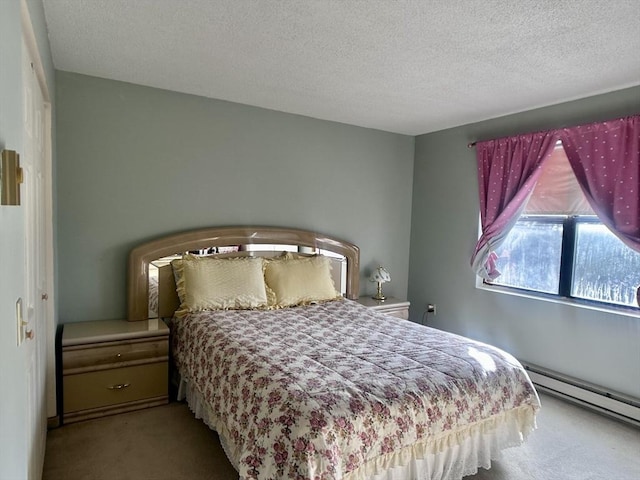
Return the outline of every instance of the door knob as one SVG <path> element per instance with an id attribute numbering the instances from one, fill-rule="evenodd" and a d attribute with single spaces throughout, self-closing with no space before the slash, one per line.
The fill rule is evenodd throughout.
<path id="1" fill-rule="evenodd" d="M 41 297 L 43 301 L 44 300 L 48 300 L 48 293 L 43 293 Z"/>

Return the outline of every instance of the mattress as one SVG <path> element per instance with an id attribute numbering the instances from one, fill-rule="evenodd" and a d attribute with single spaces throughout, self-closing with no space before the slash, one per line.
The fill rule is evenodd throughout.
<path id="1" fill-rule="evenodd" d="M 347 299 L 319 304 L 271 311 L 241 310 L 198 312 L 172 321 L 172 352 L 178 371 L 187 382 L 192 409 L 220 434 L 226 453 L 242 479 L 346 479 L 392 478 L 391 473 L 407 466 L 417 478 L 451 479 L 475 472 L 478 466 L 486 467 L 502 448 L 519 444 L 534 427 L 539 400 L 525 370 L 513 356 L 497 348 L 462 337 L 388 316 Z"/>

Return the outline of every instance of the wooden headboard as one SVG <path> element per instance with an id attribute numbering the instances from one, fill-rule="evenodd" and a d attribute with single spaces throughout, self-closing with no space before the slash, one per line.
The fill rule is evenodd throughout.
<path id="1" fill-rule="evenodd" d="M 128 270 L 128 307 L 127 320 L 132 321 L 146 320 L 149 315 L 149 267 L 151 262 L 173 255 L 205 248 L 222 247 L 233 245 L 248 245 L 271 244 L 293 245 L 315 249 L 320 249 L 342 255 L 346 260 L 346 298 L 357 299 L 359 294 L 359 248 L 354 244 L 311 231 L 276 227 L 247 227 L 218 227 L 194 230 L 167 236 L 139 245 L 130 252 Z"/>

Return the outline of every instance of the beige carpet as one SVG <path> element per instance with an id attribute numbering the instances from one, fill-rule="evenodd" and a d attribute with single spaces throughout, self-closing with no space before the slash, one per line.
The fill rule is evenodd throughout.
<path id="1" fill-rule="evenodd" d="M 199 480 L 237 480 L 238 476 L 221 449 L 217 434 L 195 418 L 185 403 L 171 403 L 164 406 L 93 420 L 68 425 L 49 431 L 47 439 L 43 480 L 176 480 L 180 479 Z"/>
<path id="2" fill-rule="evenodd" d="M 48 435 L 43 480 L 206 480 L 237 480 L 237 475 L 223 453 L 216 434 L 194 418 L 186 405 L 181 403 L 172 403 L 165 406 L 69 425 L 50 431 Z M 464 480 L 640 480 L 640 430 L 630 426 L 593 413 L 550 396 L 541 394 L 543 408 L 538 418 L 538 428 L 523 446 L 506 450 L 502 459 L 495 462 L 490 470 L 483 470 Z"/>

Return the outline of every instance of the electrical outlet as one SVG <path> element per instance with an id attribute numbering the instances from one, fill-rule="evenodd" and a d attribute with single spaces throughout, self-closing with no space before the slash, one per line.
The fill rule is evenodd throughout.
<path id="1" fill-rule="evenodd" d="M 431 303 L 428 303 L 426 307 L 428 313 L 433 313 L 433 315 L 436 315 L 436 305 Z"/>

